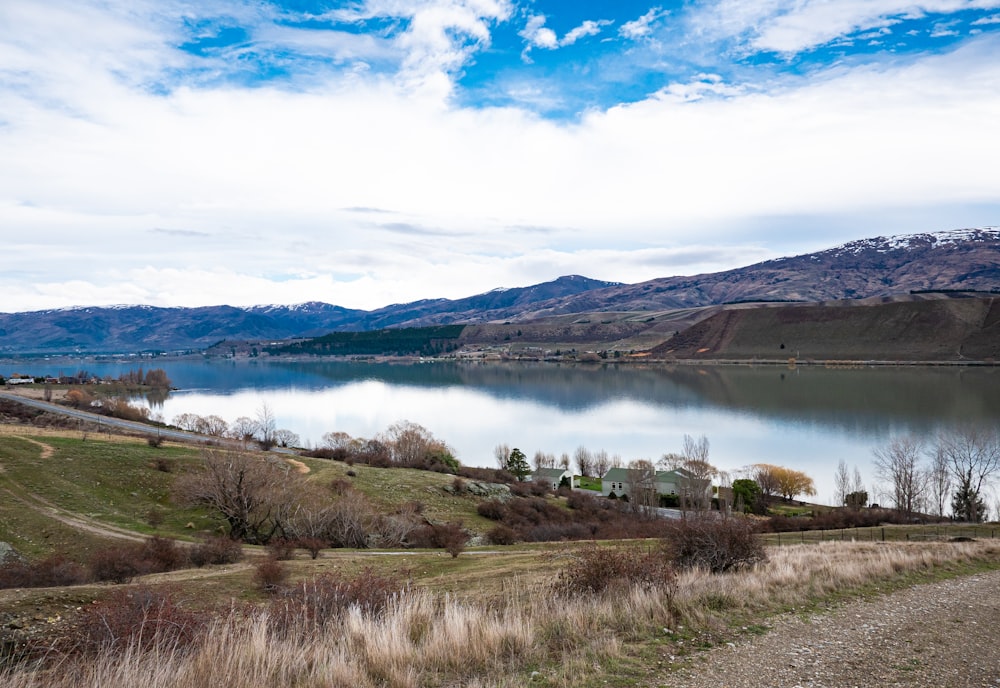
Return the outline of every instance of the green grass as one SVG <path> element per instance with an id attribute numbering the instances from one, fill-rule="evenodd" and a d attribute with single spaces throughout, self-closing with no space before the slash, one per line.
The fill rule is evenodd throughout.
<path id="1" fill-rule="evenodd" d="M 360 465 L 349 466 L 341 462 L 318 459 L 302 459 L 311 470 L 310 479 L 325 485 L 336 479 L 348 480 L 354 488 L 366 495 L 372 503 L 384 510 L 392 512 L 411 502 L 420 502 L 424 516 L 433 521 L 458 521 L 467 529 L 482 533 L 495 526 L 494 522 L 479 515 L 476 510 L 481 499 L 468 495 L 455 495 L 444 490 L 455 482 L 455 476 L 421 470 L 398 468 L 376 468 Z M 355 476 L 347 476 L 350 470 Z"/>
<path id="2" fill-rule="evenodd" d="M 579 488 L 600 492 L 602 489 L 601 479 L 587 476 L 579 476 Z"/>

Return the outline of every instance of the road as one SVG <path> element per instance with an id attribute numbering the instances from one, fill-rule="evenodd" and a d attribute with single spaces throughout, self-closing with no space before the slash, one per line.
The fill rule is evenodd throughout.
<path id="1" fill-rule="evenodd" d="M 181 442 L 192 443 L 220 443 L 220 438 L 180 430 L 158 427 L 138 422 L 104 416 L 87 411 L 72 408 L 23 396 L 5 391 L 0 391 L 0 399 L 4 399 L 30 407 L 92 423 L 101 426 L 105 426 L 150 436 L 157 436 Z"/>

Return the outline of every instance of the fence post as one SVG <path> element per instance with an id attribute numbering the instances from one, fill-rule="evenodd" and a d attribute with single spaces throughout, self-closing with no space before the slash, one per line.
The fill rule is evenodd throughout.
<path id="1" fill-rule="evenodd" d="M 885 542 L 885 530 L 883 526 L 881 529 L 882 541 Z"/>

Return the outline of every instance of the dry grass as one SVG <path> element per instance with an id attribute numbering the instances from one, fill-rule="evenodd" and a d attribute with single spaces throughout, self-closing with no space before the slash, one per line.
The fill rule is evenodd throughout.
<path id="1" fill-rule="evenodd" d="M 338 686 L 408 688 L 445 685 L 506 687 L 526 685 L 533 670 L 532 686 L 599 686 L 604 678 L 601 666 L 642 663 L 642 648 L 664 641 L 663 628 L 724 629 L 734 618 L 763 620 L 770 614 L 913 579 L 916 571 L 940 575 L 1000 561 L 1000 546 L 987 542 L 962 543 L 829 543 L 771 549 L 769 562 L 750 571 L 720 575 L 697 571 L 680 574 L 676 591 L 644 588 L 622 589 L 602 595 L 555 596 L 537 581 L 508 586 L 503 595 L 482 601 L 419 589 L 397 596 L 382 613 L 366 613 L 352 606 L 331 622 L 290 628 L 262 611 L 237 610 L 216 620 L 204 638 L 189 649 L 160 647 L 146 654 L 133 649 L 86 658 L 62 658 L 56 669 L 21 670 L 0 676 L 0 683 L 11 688 L 165 686 L 184 688 L 210 685 L 246 688 L 288 684 L 304 688 Z"/>

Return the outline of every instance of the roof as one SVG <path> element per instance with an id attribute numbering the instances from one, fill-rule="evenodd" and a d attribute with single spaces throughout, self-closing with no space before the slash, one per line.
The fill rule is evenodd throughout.
<path id="1" fill-rule="evenodd" d="M 602 476 L 602 480 L 618 482 L 628 481 L 632 471 L 632 469 L 617 467 L 612 467 Z"/>
<path id="2" fill-rule="evenodd" d="M 560 478 L 565 474 L 569 472 L 567 469 L 559 468 L 540 468 L 535 470 L 532 474 L 533 477 Z"/>

